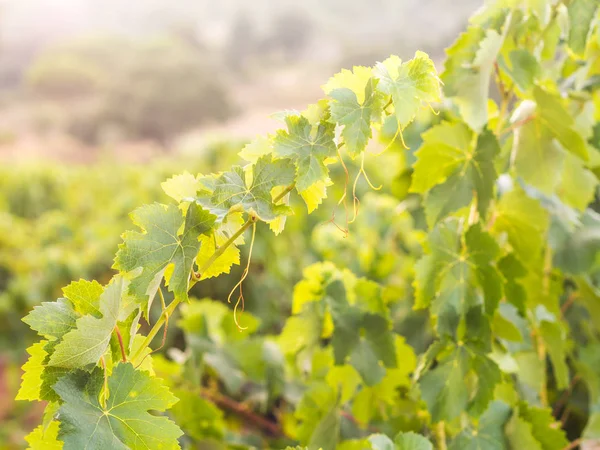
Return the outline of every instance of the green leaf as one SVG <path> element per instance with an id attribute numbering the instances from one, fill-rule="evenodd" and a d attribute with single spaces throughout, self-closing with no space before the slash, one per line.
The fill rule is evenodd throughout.
<path id="1" fill-rule="evenodd" d="M 61 298 L 54 302 L 44 302 L 39 306 L 37 306 L 25 317 L 22 320 L 40 335 L 50 340 L 59 339 L 65 334 L 75 328 L 78 316 L 69 300 Z"/>
<path id="2" fill-rule="evenodd" d="M 59 441 L 57 438 L 59 430 L 59 422 L 53 420 L 45 430 L 43 424 L 34 429 L 29 435 L 24 438 L 29 445 L 28 450 L 63 450 L 63 442 Z"/>
<path id="3" fill-rule="evenodd" d="M 70 300 L 78 313 L 83 315 L 90 314 L 96 317 L 100 317 L 99 299 L 103 291 L 102 285 L 95 280 L 91 281 L 80 279 L 79 281 L 75 281 L 63 288 L 63 295 Z"/>
<path id="4" fill-rule="evenodd" d="M 165 417 L 152 415 L 148 411 L 164 411 L 178 401 L 162 383 L 159 379 L 152 378 L 148 372 L 136 370 L 129 364 L 117 364 L 108 380 L 108 398 L 104 406 L 99 400 L 104 382 L 103 370 L 97 368 L 90 374 L 81 371 L 69 374 L 60 379 L 54 388 L 64 402 L 60 409 L 60 419 L 61 423 L 59 437 L 64 443 L 65 450 L 77 450 L 85 448 L 89 450 L 121 449 L 144 450 L 150 448 L 179 449 L 178 439 L 183 433 L 176 425 Z"/>
<path id="5" fill-rule="evenodd" d="M 362 103 L 358 102 L 357 96 L 350 88 L 340 88 L 332 90 L 329 94 L 333 99 L 330 104 L 332 119 L 344 126 L 342 134 L 347 150 L 353 158 L 363 152 L 369 140 L 372 136 L 372 132 L 371 121 L 375 119 L 382 114 L 382 100 L 381 95 L 376 89 L 378 80 L 374 78 L 370 78 L 367 82 L 364 91 L 364 99 Z"/>
<path id="6" fill-rule="evenodd" d="M 517 49 L 510 51 L 508 63 L 502 57 L 503 67 L 521 91 L 527 91 L 532 88 L 535 81 L 538 77 L 541 71 L 541 68 L 537 60 L 529 50 L 525 49 Z"/>
<path id="7" fill-rule="evenodd" d="M 28 400 L 33 401 L 41 399 L 40 395 L 40 391 L 42 384 L 42 375 L 45 366 L 44 362 L 48 353 L 43 349 L 48 342 L 48 341 L 43 340 L 34 344 L 27 349 L 27 352 L 30 356 L 28 360 L 22 367 L 23 372 L 21 384 L 20 388 L 16 397 L 16 400 Z"/>
<path id="8" fill-rule="evenodd" d="M 558 425 L 560 425 L 552 415 L 551 409 L 547 408 L 539 408 L 523 403 L 519 404 L 519 416 L 531 424 L 532 433 L 536 440 L 540 443 L 543 450 L 562 450 L 569 444 L 564 431 Z"/>
<path id="9" fill-rule="evenodd" d="M 308 443 L 308 450 L 335 450 L 339 440 L 340 424 L 340 416 L 337 408 L 332 407 L 319 422 L 315 428 Z"/>
<path id="10" fill-rule="evenodd" d="M 322 447 L 325 450 L 334 450 L 339 438 L 339 413 L 335 406 L 337 403 L 336 394 L 336 390 L 325 383 L 311 383 L 306 390 L 295 411 L 296 418 L 301 422 L 297 432 L 297 437 L 301 444 L 306 444 L 310 450 L 317 450 Z"/>
<path id="11" fill-rule="evenodd" d="M 223 412 L 211 402 L 202 398 L 195 392 L 183 390 L 179 390 L 174 393 L 179 400 L 170 411 L 177 423 L 187 435 L 194 439 L 199 440 L 210 438 L 219 439 L 223 438 L 225 431 L 225 423 L 223 417 Z"/>
<path id="12" fill-rule="evenodd" d="M 290 115 L 285 118 L 288 130 L 278 130 L 274 140 L 274 155 L 279 158 L 285 158 L 293 162 L 296 168 L 295 182 L 299 192 L 303 192 L 319 181 L 323 182 L 328 179 L 329 172 L 325 164 L 325 159 L 335 154 L 336 147 L 334 141 L 334 124 L 322 121 L 315 129 L 303 115 Z M 291 184 L 289 182 L 280 184 Z"/>
<path id="13" fill-rule="evenodd" d="M 396 436 L 394 440 L 395 446 L 395 450 L 433 450 L 433 446 L 429 440 L 422 436 L 412 432 L 406 432 L 404 433 L 400 433 Z"/>
<path id="14" fill-rule="evenodd" d="M 522 178 L 527 183 L 547 194 L 553 194 L 560 180 L 565 153 L 555 140 L 553 135 L 547 127 L 540 125 L 539 121 L 534 120 L 523 125 L 515 131 L 515 138 L 513 142 L 513 151 L 516 174 Z"/>
<path id="15" fill-rule="evenodd" d="M 123 234 L 123 242 L 120 246 L 115 258 L 114 268 L 127 272 L 136 271 L 137 276 L 132 280 L 129 289 L 141 302 L 148 302 L 148 310 L 168 267 L 173 267 L 167 282 L 169 291 L 173 292 L 177 298 L 187 301 L 190 275 L 193 263 L 200 247 L 199 236 L 209 231 L 214 223 L 214 216 L 193 203 L 188 209 L 185 219 L 185 227 L 181 211 L 174 205 L 165 206 L 158 204 L 146 205 L 135 210 L 131 215 L 133 222 L 141 228 L 142 232 L 128 231 Z"/>
<path id="16" fill-rule="evenodd" d="M 498 271 L 494 263 L 499 254 L 500 250 L 494 238 L 488 233 L 482 230 L 481 225 L 478 223 L 469 228 L 465 236 L 465 240 L 468 251 L 468 257 L 471 262 L 475 264 L 477 277 L 484 293 L 484 298 L 485 310 L 488 315 L 492 315 L 499 303 L 502 295 L 502 280 Z"/>
<path id="17" fill-rule="evenodd" d="M 559 94 L 553 93 L 538 86 L 534 86 L 533 92 L 536 105 L 536 118 L 562 145 L 564 149 L 584 160 L 587 161 L 589 157 L 586 142 L 576 128 L 575 120 L 566 107 L 564 101 Z"/>
<path id="18" fill-rule="evenodd" d="M 562 390 L 567 388 L 569 384 L 569 370 L 566 362 L 567 352 L 567 338 L 564 334 L 559 324 L 546 321 L 542 321 L 540 328 L 541 336 L 545 344 L 554 368 L 554 374 L 558 389 Z"/>
<path id="19" fill-rule="evenodd" d="M 255 215 L 260 219 L 267 222 L 274 221 L 279 215 L 287 215 L 292 211 L 285 205 L 273 203 L 272 191 L 275 187 L 291 185 L 294 181 L 294 166 L 288 159 L 272 161 L 270 154 L 258 159 L 256 163 L 247 171 L 240 166 L 235 166 L 229 171 L 216 176 L 206 177 L 202 180 L 204 187 L 200 192 L 196 200 L 216 216 L 220 223 L 230 211 L 242 211 Z"/>
<path id="20" fill-rule="evenodd" d="M 548 214 L 536 200 L 529 198 L 521 188 L 516 188 L 503 195 L 497 205 L 496 216 L 492 230 L 496 233 L 506 233 L 509 241 L 515 252 L 521 260 L 526 262 L 538 257 L 542 249 L 545 239 L 545 235 L 548 225 Z"/>
<path id="21" fill-rule="evenodd" d="M 415 269 L 415 309 L 427 308 L 433 301 L 432 313 L 443 315 L 450 307 L 458 313 L 463 314 L 473 305 L 478 303 L 478 290 L 482 289 L 487 313 L 492 314 L 502 294 L 501 278 L 493 263 L 499 251 L 498 246 L 490 235 L 482 230 L 479 225 L 472 226 L 466 234 L 466 239 L 462 243 L 458 222 L 454 220 L 440 223 L 430 232 L 428 242 L 429 252 L 417 262 Z"/>
<path id="22" fill-rule="evenodd" d="M 524 277 L 528 273 L 527 270 L 519 260 L 513 253 L 509 253 L 499 260 L 497 265 L 504 279 L 504 289 L 506 300 L 516 307 L 520 314 L 524 316 L 525 312 L 526 292 L 524 288 L 518 280 Z"/>
<path id="23" fill-rule="evenodd" d="M 573 52 L 579 56 L 583 56 L 586 46 L 592 22 L 599 6 L 597 0 L 572 0 L 568 5 L 569 28 L 568 45 Z"/>
<path id="24" fill-rule="evenodd" d="M 416 153 L 417 160 L 414 166 L 414 171 L 410 191 L 425 194 L 435 186 L 442 183 L 463 164 L 467 162 L 468 156 L 472 153 L 473 133 L 462 123 L 441 122 L 441 124 L 433 127 L 422 134 L 423 144 Z"/>
<path id="25" fill-rule="evenodd" d="M 470 204 L 475 191 L 479 214 L 484 218 L 493 195 L 494 184 L 497 176 L 493 163 L 495 157 L 500 150 L 497 140 L 493 133 L 487 131 L 480 135 L 475 146 L 473 140 L 473 135 L 463 123 L 452 124 L 445 122 L 423 133 L 423 146 L 416 152 L 417 160 L 414 166 L 414 173 L 410 191 L 426 194 L 425 206 L 428 223 L 431 227 L 446 215 Z"/>
<path id="26" fill-rule="evenodd" d="M 434 369 L 429 371 L 423 375 L 419 383 L 423 400 L 425 401 L 433 422 L 435 423 L 445 420 L 451 420 L 459 416 L 467 407 L 469 399 L 469 392 L 464 381 L 469 369 L 469 357 L 465 350 L 461 348 L 457 348 L 447 359 L 447 361 L 439 365 Z"/>
<path id="27" fill-rule="evenodd" d="M 481 131 L 488 121 L 488 95 L 491 76 L 497 56 L 504 42 L 504 36 L 497 31 L 492 29 L 485 30 L 473 25 L 468 28 L 446 52 L 447 58 L 445 64 L 445 69 L 441 76 L 444 86 L 444 91 L 457 105 L 461 115 L 470 128 L 477 132 Z"/>
<path id="28" fill-rule="evenodd" d="M 417 51 L 414 58 L 404 63 L 398 57 L 394 55 L 377 64 L 375 72 L 379 79 L 379 87 L 382 92 L 391 96 L 393 102 L 395 115 L 400 133 L 413 120 L 417 112 L 423 103 L 440 102 L 440 82 L 434 64 L 427 54 Z"/>
<path id="29" fill-rule="evenodd" d="M 518 450 L 522 449 L 535 450 L 544 450 L 539 442 L 534 438 L 532 430 L 532 425 L 517 414 L 515 412 L 505 427 L 506 436 L 509 442 L 511 450 Z"/>
<path id="30" fill-rule="evenodd" d="M 75 329 L 64 335 L 62 340 L 56 347 L 47 365 L 71 369 L 82 368 L 91 370 L 98 362 L 107 350 L 112 333 L 118 321 L 121 304 L 121 299 L 128 285 L 121 276 L 116 276 L 106 288 L 100 298 L 100 310 L 102 314 L 101 319 L 90 315 L 83 316 L 77 320 Z"/>
<path id="31" fill-rule="evenodd" d="M 387 436 L 383 434 L 373 434 L 368 438 L 369 444 L 370 442 L 372 450 L 395 450 L 394 442 Z"/>
<path id="32" fill-rule="evenodd" d="M 336 365 L 343 365 L 348 357 L 350 363 L 361 376 L 367 385 L 371 386 L 379 382 L 385 376 L 385 369 L 379 364 L 381 360 L 386 367 L 396 367 L 396 357 L 393 337 L 388 319 L 380 315 L 366 312 L 355 306 L 349 304 L 346 295 L 346 290 L 342 281 L 336 280 L 326 287 L 326 296 L 334 326 L 332 341 Z"/>
<path id="33" fill-rule="evenodd" d="M 598 180 L 592 171 L 585 168 L 581 160 L 568 152 L 564 161 L 561 181 L 557 188 L 557 194 L 564 203 L 583 212 L 589 204 L 594 200 Z"/>
<path id="34" fill-rule="evenodd" d="M 469 427 L 462 430 L 452 441 L 448 450 L 506 450 L 506 440 L 504 434 L 504 426 L 510 414 L 510 407 L 504 403 L 496 401 L 491 403 L 488 409 L 481 417 L 476 427 Z"/>

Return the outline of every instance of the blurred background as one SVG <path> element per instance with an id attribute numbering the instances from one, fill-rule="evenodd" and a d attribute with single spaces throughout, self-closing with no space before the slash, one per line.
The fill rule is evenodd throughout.
<path id="1" fill-rule="evenodd" d="M 132 227 L 127 214 L 144 203 L 169 201 L 159 184 L 173 174 L 186 170 L 192 173 L 218 171 L 240 162 L 237 153 L 250 139 L 282 126 L 270 114 L 285 109 L 302 109 L 322 96 L 321 86 L 339 69 L 380 61 L 392 53 L 409 60 L 417 49 L 428 52 L 441 70 L 445 47 L 451 44 L 481 0 L 312 0 L 298 1 L 184 0 L 0 0 L 0 424 L 0 449 L 24 448 L 23 436 L 36 426 L 44 406 L 14 401 L 27 348 L 35 338 L 21 319 L 35 304 L 55 300 L 70 281 L 84 278 L 107 282 L 112 275 L 110 267 L 122 232 Z M 356 273 L 377 280 L 401 279 L 410 262 L 385 253 L 386 241 L 381 236 L 390 234 L 391 218 L 387 215 L 406 195 L 410 155 L 397 144 L 368 170 L 374 181 L 386 187 L 365 204 L 354 238 L 346 239 L 332 226 L 318 226 L 328 219 L 341 193 L 331 189 L 329 200 L 316 215 L 308 216 L 301 206 L 279 239 L 267 239 L 268 229 L 260 229 L 246 293 L 247 307 L 260 319 L 263 331 L 277 332 L 289 310 L 293 285 L 302 277 L 302 268 L 324 257 L 349 265 Z M 241 273 L 238 269 L 228 276 L 198 284 L 194 296 L 224 300 Z M 435 119 L 421 117 L 404 136 L 413 151 L 418 146 L 421 127 Z M 413 217 L 393 222 L 399 235 L 411 236 Z M 171 332 L 172 345 L 178 346 L 178 336 Z M 410 343 L 418 348 L 422 333 Z"/>

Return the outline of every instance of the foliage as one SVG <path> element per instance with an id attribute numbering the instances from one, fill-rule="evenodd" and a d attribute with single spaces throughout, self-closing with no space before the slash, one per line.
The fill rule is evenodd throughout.
<path id="1" fill-rule="evenodd" d="M 481 10 L 451 48 L 441 78 L 424 52 L 405 62 L 393 56 L 372 68 L 356 67 L 334 76 L 325 86 L 327 97 L 304 111 L 283 113 L 286 129 L 247 145 L 240 154 L 250 163 L 220 173 L 175 176 L 162 185 L 174 203 L 143 206 L 131 215 L 139 230 L 125 233 L 113 266 L 119 271 L 102 288 L 83 282 L 66 290 L 64 298 L 38 306 L 23 319 L 43 338 L 30 348 L 19 398 L 49 400 L 42 430 L 36 428 L 27 440 L 60 447 L 171 448 L 246 446 L 278 448 L 300 445 L 310 449 L 469 449 L 561 449 L 580 439 L 598 439 L 599 365 L 598 282 L 596 193 L 599 149 L 594 141 L 599 101 L 597 85 L 599 49 L 598 4 L 586 1 L 524 3 L 500 0 Z M 322 227 L 313 232 L 314 245 L 331 260 L 308 265 L 294 289 L 291 309 L 280 331 L 264 327 L 259 316 L 245 312 L 244 288 L 261 221 L 282 237 L 293 223 L 291 202 L 295 192 L 311 213 L 339 186 L 346 217 L 336 238 Z M 404 136 L 424 108 L 441 103 L 442 80 L 447 106 L 420 137 L 419 151 L 402 155 L 400 178 L 408 176 L 407 188 L 398 179 L 393 191 L 401 198 L 374 194 L 355 197 L 361 177 L 368 181 L 365 163 L 377 136 L 392 152 L 412 141 Z M 187 293 L 240 262 L 238 250 L 246 241 L 248 263 L 229 296 L 234 312 L 210 299 L 196 300 Z M 179 304 L 183 351 L 169 351 L 169 358 L 151 352 L 155 336 L 171 327 Z M 140 326 L 154 299 L 160 314 L 146 330 Z M 354 187 L 347 182 L 350 170 L 357 172 Z M 489 99 L 492 82 L 499 92 Z M 577 20 L 592 11 L 593 20 Z"/>

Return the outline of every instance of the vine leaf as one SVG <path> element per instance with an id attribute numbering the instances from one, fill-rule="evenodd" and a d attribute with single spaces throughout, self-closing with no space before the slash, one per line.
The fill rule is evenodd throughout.
<path id="1" fill-rule="evenodd" d="M 49 360 L 48 365 L 57 367 L 73 369 L 82 368 L 91 370 L 98 362 L 107 350 L 112 333 L 118 321 L 122 298 L 127 285 L 122 277 L 116 275 L 106 288 L 100 298 L 100 310 L 102 314 L 101 319 L 90 315 L 83 316 L 77 320 L 75 329 L 64 335 L 61 342 L 57 345 Z"/>
<path id="2" fill-rule="evenodd" d="M 348 357 L 350 363 L 357 371 L 368 386 L 373 386 L 384 378 L 386 371 L 379 363 L 380 360 L 385 367 L 393 368 L 397 365 L 393 334 L 391 333 L 388 319 L 381 315 L 367 312 L 356 306 L 348 304 L 346 289 L 342 281 L 336 280 L 326 287 L 326 300 L 330 310 L 334 326 L 332 338 L 332 343 L 336 365 L 343 365 Z M 364 330 L 364 338 L 362 334 L 359 330 Z"/>
<path id="3" fill-rule="evenodd" d="M 99 300 L 104 288 L 96 280 L 90 281 L 80 279 L 79 281 L 75 281 L 63 288 L 63 295 L 70 300 L 78 313 L 82 315 L 90 314 L 100 318 L 101 314 L 99 303 Z"/>
<path id="4" fill-rule="evenodd" d="M 170 412 L 173 416 L 180 427 L 185 431 L 187 435 L 197 440 L 202 440 L 207 438 L 222 439 L 225 433 L 226 428 L 226 424 L 223 417 L 223 413 L 215 404 L 210 401 L 198 396 L 198 394 L 188 390 L 178 390 L 174 392 L 180 400 L 171 408 Z"/>
<path id="5" fill-rule="evenodd" d="M 482 313 L 482 307 L 473 307 L 465 314 L 462 324 L 459 315 L 446 314 L 438 319 L 438 327 L 442 342 L 454 341 L 445 353 L 438 355 L 438 366 L 424 374 L 419 381 L 422 395 L 434 422 L 453 419 L 459 416 L 463 411 L 468 410 L 471 415 L 476 417 L 485 412 L 494 396 L 494 389 L 501 379 L 500 369 L 487 355 L 491 350 L 491 331 L 488 317 Z M 465 383 L 464 379 L 477 379 L 473 386 Z"/>
<path id="6" fill-rule="evenodd" d="M 494 263 L 499 253 L 499 249 L 494 239 L 477 224 L 471 227 L 465 235 L 465 242 L 461 241 L 458 224 L 456 220 L 439 223 L 430 233 L 428 242 L 429 252 L 418 261 L 415 268 L 415 309 L 427 308 L 433 301 L 432 313 L 442 315 L 450 311 L 454 314 L 465 314 L 469 308 L 479 302 L 477 292 L 478 287 L 483 291 L 486 314 L 492 315 L 495 310 L 502 295 L 502 279 Z"/>
<path id="7" fill-rule="evenodd" d="M 297 435 L 298 440 L 308 443 L 308 447 L 317 449 L 322 447 L 322 450 L 334 450 L 339 440 L 340 418 L 339 412 L 337 407 L 336 390 L 324 382 L 311 384 L 308 389 L 304 394 L 296 409 L 295 414 L 296 418 L 301 421 Z"/>
<path id="8" fill-rule="evenodd" d="M 469 205 L 475 194 L 477 202 L 477 209 L 481 217 L 485 218 L 490 202 L 493 198 L 494 186 L 497 175 L 494 165 L 494 159 L 500 152 L 499 144 L 494 134 L 488 130 L 484 131 L 473 146 L 473 136 L 464 124 L 459 124 L 454 125 L 444 124 L 424 134 L 424 144 L 416 154 L 418 159 L 415 165 L 415 177 L 410 190 L 414 192 L 426 193 L 425 202 L 425 210 L 429 226 L 432 226 L 447 215 L 461 208 Z M 433 167 L 437 167 L 440 174 L 445 173 L 448 177 L 432 188 L 429 192 L 423 191 L 420 185 L 429 183 L 430 175 L 424 174 Z M 441 162 L 439 158 L 441 144 L 446 146 L 446 160 Z M 452 142 L 461 143 L 464 147 L 450 147 Z"/>
<path id="9" fill-rule="evenodd" d="M 54 388 L 64 402 L 59 411 L 61 422 L 59 437 L 65 443 L 64 450 L 85 448 L 89 450 L 118 449 L 144 450 L 149 448 L 180 449 L 177 440 L 183 433 L 176 425 L 165 417 L 151 415 L 148 411 L 164 411 L 177 402 L 177 398 L 172 395 L 159 379 L 151 377 L 148 372 L 135 370 L 131 364 L 117 364 L 108 380 L 108 398 L 105 405 L 100 403 L 99 398 L 103 388 L 104 376 L 102 369 L 97 368 L 90 374 L 81 371 L 70 373 L 59 380 Z"/>
<path id="10" fill-rule="evenodd" d="M 572 51 L 579 56 L 583 56 L 585 50 L 592 21 L 599 6 L 597 0 L 574 0 L 568 3 L 569 31 L 568 44 Z"/>
<path id="11" fill-rule="evenodd" d="M 397 435 L 393 441 L 387 436 L 383 434 L 373 434 L 369 436 L 368 440 L 373 450 L 433 450 L 433 446 L 429 440 L 424 437 L 413 432 L 402 432 Z"/>
<path id="12" fill-rule="evenodd" d="M 244 223 L 242 213 L 230 213 L 222 223 L 209 234 L 200 235 L 200 250 L 196 258 L 196 263 L 198 267 L 203 267 L 206 262 L 211 258 L 219 246 L 223 245 Z M 236 246 L 244 243 L 243 234 L 221 254 L 201 275 L 201 280 L 217 276 L 223 273 L 229 273 L 232 265 L 240 263 L 240 249 Z"/>
<path id="13" fill-rule="evenodd" d="M 28 450 L 63 450 L 63 443 L 57 439 L 59 430 L 59 421 L 51 421 L 47 428 L 42 425 L 40 425 L 33 430 L 29 435 L 24 438 L 29 445 Z"/>
<path id="14" fill-rule="evenodd" d="M 403 63 L 399 57 L 394 55 L 377 64 L 375 72 L 380 81 L 379 87 L 381 91 L 391 96 L 394 107 L 394 112 L 400 131 L 406 127 L 414 118 L 417 112 L 423 103 L 440 102 L 440 81 L 437 75 L 433 62 L 425 53 L 417 51 L 413 59 Z"/>
<path id="15" fill-rule="evenodd" d="M 261 157 L 247 170 L 240 166 L 235 166 L 229 171 L 216 176 L 208 176 L 201 179 L 203 187 L 198 194 L 197 202 L 217 216 L 217 223 L 222 222 L 228 213 L 242 211 L 255 215 L 262 221 L 269 222 L 274 220 L 281 215 L 287 215 L 291 213 L 291 209 L 285 205 L 273 203 L 272 191 L 275 187 L 291 185 L 294 181 L 294 166 L 289 160 L 285 159 L 273 161 L 269 154 Z"/>
<path id="16" fill-rule="evenodd" d="M 49 340 L 59 339 L 68 332 L 75 328 L 76 321 L 79 315 L 74 311 L 72 303 L 68 300 L 63 298 L 53 302 L 44 302 L 39 306 L 37 306 L 26 316 L 22 320 L 40 335 Z"/>
<path id="17" fill-rule="evenodd" d="M 420 386 L 423 399 L 426 403 L 434 423 L 444 420 L 450 420 L 459 416 L 462 412 L 466 410 L 469 398 L 469 392 L 464 382 L 469 369 L 469 360 L 468 355 L 464 349 L 460 348 L 453 351 L 447 361 L 424 374 L 420 381 Z"/>
<path id="18" fill-rule="evenodd" d="M 541 408 L 530 406 L 522 401 L 515 410 L 512 417 L 508 423 L 506 429 L 506 433 L 511 446 L 515 448 L 527 448 L 543 450 L 561 450 L 569 445 L 563 430 L 556 426 L 555 420 L 550 410 L 546 408 Z"/>
<path id="19" fill-rule="evenodd" d="M 320 122 L 315 129 L 305 116 L 299 115 L 288 115 L 285 119 L 287 130 L 278 130 L 274 138 L 274 156 L 291 160 L 296 166 L 296 175 L 295 180 L 298 191 L 303 192 L 319 181 L 323 182 L 328 179 L 329 172 L 324 159 L 335 155 L 336 146 L 333 140 L 335 125 L 324 121 Z"/>
<path id="20" fill-rule="evenodd" d="M 43 340 L 34 344 L 27 349 L 27 352 L 30 356 L 28 360 L 22 367 L 23 372 L 21 385 L 15 400 L 28 400 L 33 401 L 42 399 L 40 392 L 42 385 L 42 374 L 45 367 L 44 362 L 48 353 L 43 349 L 48 342 L 49 341 Z"/>
<path id="21" fill-rule="evenodd" d="M 491 231 L 498 233 L 506 233 L 509 241 L 519 259 L 525 262 L 538 258 L 544 242 L 544 237 L 549 221 L 548 214 L 536 200 L 529 198 L 521 188 L 517 187 L 500 198 L 496 208 L 496 218 Z"/>
<path id="22" fill-rule="evenodd" d="M 483 414 L 478 422 L 477 427 L 468 427 L 464 429 L 454 438 L 449 447 L 449 450 L 478 450 L 482 449 L 491 450 L 502 450 L 506 449 L 506 439 L 504 435 L 504 426 L 510 414 L 511 410 L 509 406 L 499 400 L 491 403 L 487 411 Z"/>
<path id="23" fill-rule="evenodd" d="M 193 198 L 201 187 L 198 178 L 186 171 L 183 173 L 172 177 L 161 183 L 161 187 L 166 194 L 177 202 L 181 202 L 187 198 Z"/>
<path id="24" fill-rule="evenodd" d="M 444 91 L 457 105 L 461 115 L 470 128 L 477 132 L 481 131 L 488 121 L 488 95 L 491 76 L 496 59 L 504 41 L 504 35 L 499 31 L 492 29 L 485 30 L 477 25 L 471 25 L 446 52 L 447 56 L 445 64 L 445 69 L 441 76 L 444 86 Z"/>
<path id="25" fill-rule="evenodd" d="M 174 293 L 175 297 L 187 301 L 190 275 L 193 263 L 200 247 L 199 236 L 209 231 L 215 222 L 214 216 L 193 202 L 189 207 L 184 221 L 181 211 L 174 205 L 165 206 L 160 204 L 146 205 L 135 210 L 131 215 L 133 222 L 141 228 L 142 232 L 128 231 L 123 234 L 123 242 L 119 247 L 113 267 L 121 271 L 132 272 L 135 276 L 129 286 L 130 292 L 143 304 L 147 302 L 148 311 L 164 275 L 169 290 Z M 173 269 L 166 272 L 169 266 Z"/>
<path id="26" fill-rule="evenodd" d="M 538 86 L 534 86 L 533 92 L 536 105 L 536 119 L 549 130 L 549 131 L 562 145 L 567 150 L 582 159 L 587 161 L 589 157 L 586 143 L 582 136 L 575 128 L 575 121 L 572 114 L 569 113 L 561 97 L 557 94 L 545 90 Z"/>
<path id="27" fill-rule="evenodd" d="M 554 375 L 556 380 L 557 388 L 562 390 L 567 388 L 569 383 L 569 371 L 566 359 L 568 353 L 567 344 L 567 338 L 559 323 L 543 320 L 540 326 L 540 333 L 548 351 L 549 356 L 554 368 Z"/>
<path id="28" fill-rule="evenodd" d="M 364 89 L 364 100 L 360 104 L 356 93 L 349 88 L 344 87 L 332 90 L 329 94 L 332 99 L 330 106 L 332 119 L 345 127 L 342 131 L 342 136 L 347 149 L 352 158 L 354 158 L 364 151 L 367 144 L 372 135 L 372 128 L 371 123 L 372 119 L 377 119 L 382 114 L 382 96 L 376 89 L 378 80 L 375 78 L 369 78 Z"/>

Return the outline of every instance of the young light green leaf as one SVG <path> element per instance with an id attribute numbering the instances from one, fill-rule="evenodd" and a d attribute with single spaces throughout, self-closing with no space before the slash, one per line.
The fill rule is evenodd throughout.
<path id="1" fill-rule="evenodd" d="M 29 444 L 28 450 L 63 450 L 63 442 L 58 440 L 59 426 L 59 421 L 52 421 L 46 429 L 41 425 L 35 428 L 29 435 L 25 437 L 25 441 Z"/>
<path id="2" fill-rule="evenodd" d="M 91 281 L 80 279 L 79 281 L 75 281 L 63 288 L 63 295 L 70 300 L 78 313 L 82 315 L 90 314 L 100 318 L 101 314 L 99 304 L 99 299 L 103 291 L 102 285 L 95 280 Z"/>
<path id="3" fill-rule="evenodd" d="M 427 54 L 417 51 L 414 58 L 404 63 L 395 55 L 376 65 L 375 73 L 379 80 L 379 87 L 382 92 L 391 96 L 393 102 L 396 119 L 400 130 L 404 129 L 414 118 L 417 112 L 423 103 L 439 102 L 441 93 L 440 82 L 434 64 Z"/>
<path id="4" fill-rule="evenodd" d="M 172 177 L 160 184 L 165 193 L 179 203 L 185 198 L 193 198 L 201 187 L 197 178 L 186 171 L 183 173 Z"/>
<path id="5" fill-rule="evenodd" d="M 229 240 L 229 238 L 243 226 L 244 221 L 242 213 L 230 213 L 222 223 L 209 234 L 200 235 L 200 250 L 196 258 L 196 263 L 198 267 L 203 267 L 214 254 L 220 246 Z M 218 276 L 223 273 L 229 273 L 232 266 L 240 264 L 240 249 L 236 246 L 244 243 L 244 237 L 240 236 L 233 244 L 229 245 L 221 255 L 201 274 L 200 280 Z"/>
<path id="6" fill-rule="evenodd" d="M 40 391 L 42 384 L 42 375 L 45 366 L 44 364 L 47 354 L 44 348 L 48 341 L 43 340 L 34 344 L 27 349 L 27 352 L 30 356 L 28 360 L 22 367 L 23 372 L 20 388 L 16 397 L 16 400 L 28 400 L 33 401 L 40 400 Z"/>

